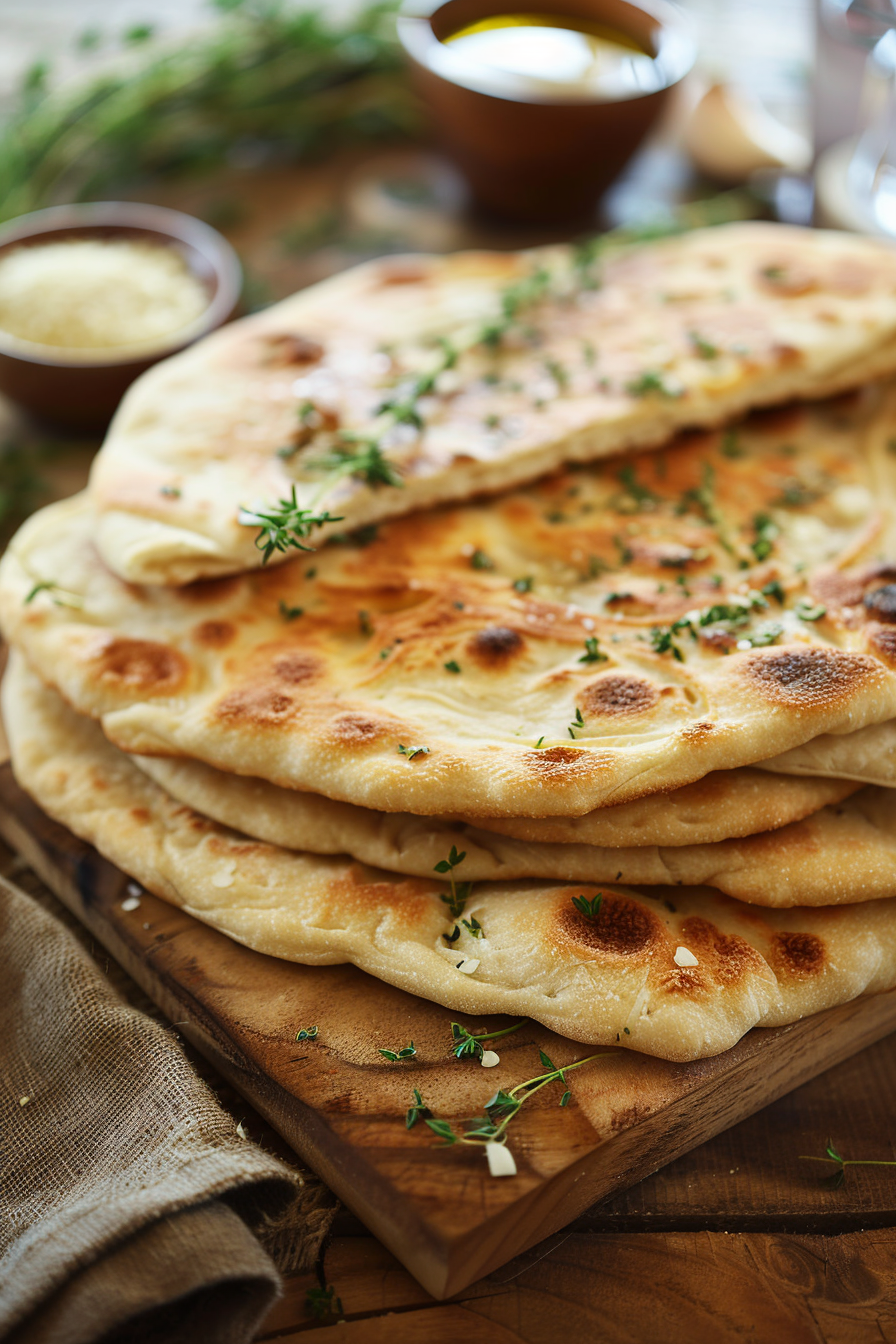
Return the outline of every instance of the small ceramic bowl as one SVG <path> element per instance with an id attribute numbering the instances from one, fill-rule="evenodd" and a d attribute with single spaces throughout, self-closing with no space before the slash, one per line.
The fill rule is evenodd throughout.
<path id="1" fill-rule="evenodd" d="M 111 349 L 93 354 L 21 341 L 0 329 L 0 391 L 48 423 L 69 430 L 97 431 L 106 427 L 126 388 L 147 368 L 224 324 L 233 315 L 240 297 L 242 278 L 240 263 L 230 244 L 216 231 L 198 219 L 170 209 L 140 203 L 102 202 L 53 207 L 23 216 L 0 227 L 0 255 L 15 248 L 71 238 L 128 239 L 163 244 L 177 250 L 208 293 L 208 306 L 193 323 L 175 334 L 175 338 L 136 356 Z"/>
<path id="2" fill-rule="evenodd" d="M 630 37 L 643 52 L 633 79 L 588 90 L 542 81 L 536 91 L 534 83 L 464 57 L 446 39 L 472 24 L 503 14 L 520 14 L 519 0 L 407 0 L 397 26 L 418 89 L 431 114 L 443 145 L 466 177 L 478 204 L 493 214 L 521 221 L 550 223 L 585 222 L 602 193 L 623 168 L 660 115 L 672 89 L 691 69 L 697 52 L 686 21 L 677 9 L 663 0 L 538 0 L 538 16 L 581 20 Z"/>

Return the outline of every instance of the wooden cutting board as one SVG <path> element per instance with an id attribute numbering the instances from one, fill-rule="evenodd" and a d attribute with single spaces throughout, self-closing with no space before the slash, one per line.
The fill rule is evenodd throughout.
<path id="1" fill-rule="evenodd" d="M 617 1050 L 569 1075 L 570 1103 L 561 1109 L 562 1084 L 547 1086 L 514 1119 L 509 1136 L 519 1175 L 494 1179 L 477 1149 L 440 1147 L 426 1125 L 406 1129 L 405 1114 L 416 1087 L 436 1115 L 454 1120 L 478 1114 L 492 1092 L 542 1073 L 539 1048 L 562 1066 L 593 1052 L 531 1023 L 496 1045 L 502 1061 L 492 1070 L 450 1057 L 450 1012 L 378 982 L 352 967 L 311 968 L 283 962 L 246 949 L 146 892 L 135 909 L 126 909 L 128 877 L 62 827 L 51 821 L 18 789 L 7 764 L 0 769 L 0 832 L 181 1029 L 435 1297 L 450 1296 L 580 1215 L 597 1201 L 623 1189 L 896 1028 L 896 992 L 863 999 L 784 1028 L 753 1031 L 726 1055 L 681 1066 Z M 409 1063 L 388 1063 L 378 1049 L 397 1049 L 411 1040 L 418 1053 Z M 469 1030 L 500 1029 L 510 1020 L 463 1018 Z M 298 1030 L 317 1025 L 317 1039 L 296 1043 Z"/>

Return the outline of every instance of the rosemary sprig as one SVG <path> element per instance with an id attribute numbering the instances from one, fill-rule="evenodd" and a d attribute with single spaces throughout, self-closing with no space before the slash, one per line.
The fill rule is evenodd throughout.
<path id="1" fill-rule="evenodd" d="M 837 1169 L 831 1176 L 823 1178 L 823 1183 L 832 1189 L 840 1189 L 845 1181 L 847 1167 L 854 1166 L 896 1166 L 896 1161 L 892 1160 L 850 1159 L 844 1159 L 834 1148 L 833 1141 L 829 1140 L 825 1151 L 827 1155 L 823 1157 L 800 1155 L 799 1160 L 826 1163 L 835 1165 Z"/>
<path id="2" fill-rule="evenodd" d="M 584 640 L 585 648 L 585 653 L 579 657 L 577 661 L 582 664 L 593 664 L 608 660 L 608 656 L 600 651 L 599 646 L 599 642 L 597 637 L 589 637 Z"/>

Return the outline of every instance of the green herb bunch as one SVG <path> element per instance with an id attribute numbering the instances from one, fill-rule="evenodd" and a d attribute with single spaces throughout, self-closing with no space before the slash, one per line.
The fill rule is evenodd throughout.
<path id="1" fill-rule="evenodd" d="M 147 176 L 209 168 L 224 163 L 235 148 L 263 144 L 268 151 L 295 158 L 350 143 L 416 131 L 420 119 L 394 33 L 395 0 L 380 0 L 338 24 L 329 19 L 326 6 L 300 10 L 279 0 L 213 0 L 221 19 L 208 31 L 172 45 L 156 39 L 148 26 L 131 32 L 132 50 L 117 69 L 49 90 L 49 68 L 41 61 L 27 73 L 19 107 L 0 138 L 0 220 L 59 201 L 109 197 Z"/>

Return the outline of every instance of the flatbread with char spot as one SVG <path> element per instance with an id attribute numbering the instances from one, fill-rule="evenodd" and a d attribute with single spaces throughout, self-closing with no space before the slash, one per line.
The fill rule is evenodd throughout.
<path id="1" fill-rule="evenodd" d="M 313 965 L 352 962 L 376 977 L 459 1012 L 526 1015 L 577 1041 L 625 1047 L 679 1062 L 728 1050 L 753 1025 L 775 1026 L 896 984 L 896 900 L 817 910 L 760 911 L 700 887 L 653 895 L 607 886 L 594 919 L 581 912 L 571 898 L 597 899 L 597 887 L 543 882 L 484 883 L 473 888 L 463 916 L 480 924 L 481 938 L 462 930 L 449 946 L 453 923 L 444 900 L 445 886 L 426 879 L 400 877 L 341 858 L 310 856 L 248 839 L 177 803 L 107 742 L 95 723 L 78 716 L 33 678 L 14 677 L 4 682 L 4 712 L 17 779 L 46 811 L 92 844 L 145 887 L 236 940 L 267 954 Z"/>
<path id="2" fill-rule="evenodd" d="M 132 582 L 177 584 L 244 570 L 261 563 L 253 528 L 240 525 L 241 509 L 270 506 L 296 490 L 299 505 L 342 518 L 324 526 L 321 535 L 534 479 L 568 461 L 589 461 L 626 449 L 658 446 L 683 427 L 718 425 L 752 407 L 835 393 L 896 369 L 896 254 L 888 245 L 848 235 L 752 222 L 725 226 L 636 247 L 582 270 L 573 249 L 387 258 L 359 267 L 227 328 L 151 370 L 129 391 L 111 427 L 92 476 L 99 548 L 110 568 Z M 401 481 L 400 488 L 367 473 L 329 477 L 320 464 L 351 445 L 350 436 L 375 440 Z"/>
<path id="3" fill-rule="evenodd" d="M 665 450 L 570 471 L 490 501 L 416 515 L 278 567 L 176 589 L 136 587 L 113 577 L 95 552 L 95 516 L 85 498 L 52 506 L 26 523 L 0 565 L 0 620 L 40 676 L 81 712 L 101 718 L 108 737 L 132 753 L 191 756 L 217 768 L 383 811 L 520 819 L 574 816 L 690 783 L 716 770 L 753 764 L 827 733 L 852 731 L 896 716 L 896 627 L 881 596 L 895 573 L 893 387 L 872 387 L 853 399 L 762 414 L 729 431 L 686 436 Z"/>

